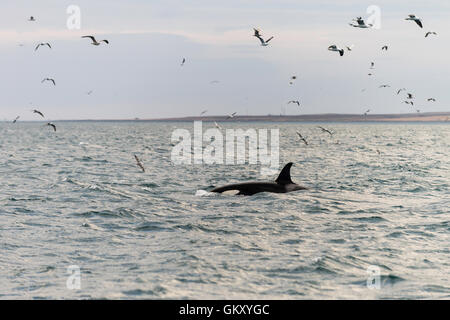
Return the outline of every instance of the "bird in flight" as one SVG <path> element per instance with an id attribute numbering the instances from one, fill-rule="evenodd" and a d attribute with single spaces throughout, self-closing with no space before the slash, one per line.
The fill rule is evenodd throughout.
<path id="1" fill-rule="evenodd" d="M 92 45 L 98 46 L 102 43 L 100 42 L 106 42 L 104 43 L 109 44 L 109 41 L 105 39 L 106 40 L 103 40 L 97 41 L 94 36 L 87 35 L 85 36 L 80 37 L 83 38 L 90 38 L 92 41 Z"/>
<path id="2" fill-rule="evenodd" d="M 383 50 L 387 51 L 388 50 L 388 46 L 386 45 L 385 45 L 380 49 Z"/>
<path id="3" fill-rule="evenodd" d="M 374 62 L 371 62 L 371 66 L 370 69 L 374 69 Z"/>
<path id="4" fill-rule="evenodd" d="M 32 109 L 33 113 L 37 113 L 38 114 L 44 118 L 45 118 L 42 112 L 38 111 L 40 110 L 33 109 L 33 111 Z"/>
<path id="5" fill-rule="evenodd" d="M 407 19 L 406 17 L 405 20 L 408 20 L 415 21 L 420 28 L 423 28 L 422 21 L 417 17 L 413 14 L 409 14 Z"/>
<path id="6" fill-rule="evenodd" d="M 184 59 L 183 57 L 181 64 L 182 67 L 186 61 L 185 57 Z"/>
<path id="7" fill-rule="evenodd" d="M 48 78 L 46 78 L 42 80 L 41 83 L 44 83 L 45 81 L 49 81 L 53 82 L 54 85 L 56 85 L 56 83 L 54 79 Z"/>
<path id="8" fill-rule="evenodd" d="M 352 20 L 353 22 L 348 24 L 351 26 L 361 28 L 370 28 L 374 25 L 370 24 L 366 24 L 362 17 L 357 17 L 357 18 Z M 355 22 L 357 22 L 355 25 L 354 21 Z"/>
<path id="9" fill-rule="evenodd" d="M 237 113 L 238 112 L 235 112 L 230 115 L 228 115 L 227 119 L 233 118 Z"/>
<path id="10" fill-rule="evenodd" d="M 409 104 L 411 104 L 412 107 L 414 105 L 413 101 L 404 101 L 404 103 Z"/>
<path id="11" fill-rule="evenodd" d="M 45 46 L 45 45 L 49 47 L 51 50 L 51 45 L 48 43 L 40 43 L 36 46 L 35 51 L 38 50 L 39 47 L 41 46 Z"/>
<path id="12" fill-rule="evenodd" d="M 384 85 L 380 85 L 379 88 L 391 87 L 389 86 L 391 85 L 382 84 Z"/>
<path id="13" fill-rule="evenodd" d="M 52 122 L 51 124 L 50 122 L 45 125 L 50 126 L 54 129 L 55 133 L 56 131 L 56 127 Z"/>
<path id="14" fill-rule="evenodd" d="M 142 163 L 139 158 L 135 155 L 134 156 L 134 157 L 138 166 L 140 167 L 143 172 L 145 172 L 145 169 Z"/>
<path id="15" fill-rule="evenodd" d="M 301 140 L 306 144 L 304 145 L 308 145 L 308 143 L 304 137 L 302 136 L 300 132 L 296 131 L 296 132 L 300 139 Z"/>
<path id="16" fill-rule="evenodd" d="M 291 76 L 291 81 L 288 83 L 292 85 L 297 78 L 297 76 L 293 75 L 295 76 Z"/>
<path id="17" fill-rule="evenodd" d="M 426 37 L 427 37 L 432 34 L 433 35 L 437 35 L 437 33 L 435 32 L 430 31 L 426 33 L 425 36 Z"/>
<path id="18" fill-rule="evenodd" d="M 269 38 L 266 40 L 263 39 L 261 34 L 259 30 L 254 28 L 254 36 L 256 37 L 260 40 L 261 44 L 261 46 L 268 46 L 270 39 L 271 41 L 274 37 L 273 36 Z"/>
<path id="19" fill-rule="evenodd" d="M 339 52 L 340 56 L 343 56 L 344 54 L 344 50 L 335 45 L 330 45 L 328 48 L 329 51 L 332 51 Z"/>
<path id="20" fill-rule="evenodd" d="M 91 90 L 85 93 L 88 95 L 91 95 L 93 91 L 94 90 Z"/>
<path id="21" fill-rule="evenodd" d="M 300 108 L 300 102 L 297 100 L 292 100 L 290 101 L 286 104 L 294 103 L 298 105 Z"/>
<path id="22" fill-rule="evenodd" d="M 353 44 L 349 46 L 346 46 L 346 48 L 348 51 L 352 51 L 352 50 L 354 46 Z"/>
<path id="23" fill-rule="evenodd" d="M 330 136 L 334 135 L 332 134 L 334 133 L 329 130 L 320 126 L 316 126 L 322 130 L 322 132 L 326 132 L 326 133 L 330 134 Z"/>
<path id="24" fill-rule="evenodd" d="M 402 91 L 407 90 L 404 88 L 402 88 L 397 91 L 397 95 Z"/>
<path id="25" fill-rule="evenodd" d="M 428 98 L 427 101 L 431 101 L 435 102 L 437 100 L 434 98 Z"/>
<path id="26" fill-rule="evenodd" d="M 29 16 L 31 17 L 27 20 L 32 22 L 36 21 L 34 17 L 33 16 Z"/>
<path id="27" fill-rule="evenodd" d="M 13 121 L 12 123 L 16 123 L 17 121 L 20 117 L 21 116 L 17 116 Z"/>
<path id="28" fill-rule="evenodd" d="M 364 115 L 366 116 L 371 110 L 369 109 L 365 111 Z"/>
<path id="29" fill-rule="evenodd" d="M 407 99 L 413 99 L 413 94 L 411 93 L 407 93 Z"/>
<path id="30" fill-rule="evenodd" d="M 200 115 L 200 116 L 206 113 L 208 110 L 205 110 L 201 112 Z"/>
<path id="31" fill-rule="evenodd" d="M 221 130 L 222 128 L 218 123 L 214 121 L 215 127 Z"/>

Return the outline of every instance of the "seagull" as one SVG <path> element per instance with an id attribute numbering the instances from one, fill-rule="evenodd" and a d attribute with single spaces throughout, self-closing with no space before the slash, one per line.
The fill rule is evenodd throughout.
<path id="1" fill-rule="evenodd" d="M 182 67 L 186 61 L 185 57 L 184 59 L 183 57 L 181 64 Z"/>
<path id="2" fill-rule="evenodd" d="M 350 26 L 361 28 L 370 28 L 374 25 L 372 24 L 366 24 L 362 18 L 363 17 L 358 17 L 355 19 L 352 20 L 357 22 L 357 24 L 353 23 L 349 23 Z"/>
<path id="3" fill-rule="evenodd" d="M 109 44 L 109 41 L 107 40 L 101 40 L 98 42 L 95 38 L 94 36 L 86 35 L 88 36 L 83 36 L 80 38 L 90 38 L 92 41 L 92 45 L 98 46 L 102 43 L 100 42 L 106 42 L 104 43 Z"/>
<path id="4" fill-rule="evenodd" d="M 368 73 L 369 77 L 370 76 L 374 75 L 372 73 Z"/>
<path id="5" fill-rule="evenodd" d="M 413 99 L 413 97 L 412 93 L 407 93 L 407 99 Z"/>
<path id="6" fill-rule="evenodd" d="M 209 110 L 205 110 L 201 112 L 200 115 L 200 116 L 207 112 Z"/>
<path id="7" fill-rule="evenodd" d="M 364 115 L 366 116 L 367 114 L 368 113 L 372 110 L 369 109 L 365 111 Z"/>
<path id="8" fill-rule="evenodd" d="M 404 88 L 402 88 L 397 91 L 397 95 L 402 91 L 407 90 Z"/>
<path id="9" fill-rule="evenodd" d="M 51 45 L 48 43 L 40 43 L 36 46 L 35 51 L 41 46 L 45 46 L 46 44 L 51 50 Z"/>
<path id="10" fill-rule="evenodd" d="M 424 28 L 423 27 L 421 20 L 413 14 L 409 14 L 407 19 L 406 17 L 405 20 L 410 20 L 415 21 L 420 28 Z"/>
<path id="11" fill-rule="evenodd" d="M 349 46 L 346 46 L 346 48 L 348 51 L 352 51 L 352 50 L 354 46 L 353 44 Z"/>
<path id="12" fill-rule="evenodd" d="M 85 93 L 88 95 L 91 95 L 93 91 L 94 90 L 91 90 Z"/>
<path id="13" fill-rule="evenodd" d="M 37 113 L 38 114 L 44 118 L 45 118 L 43 114 L 43 113 L 38 110 L 34 109 L 33 111 L 32 109 L 33 113 Z"/>
<path id="14" fill-rule="evenodd" d="M 300 139 L 301 140 L 306 144 L 304 145 L 308 145 L 308 143 L 304 137 L 297 131 L 296 132 Z"/>
<path id="15" fill-rule="evenodd" d="M 12 123 L 16 123 L 17 121 L 20 117 L 21 116 L 17 116 L 13 121 Z"/>
<path id="16" fill-rule="evenodd" d="M 435 102 L 437 100 L 434 98 L 428 98 L 427 101 L 431 101 Z"/>
<path id="17" fill-rule="evenodd" d="M 390 86 L 390 85 L 383 84 L 385 85 L 380 85 L 379 88 L 391 87 Z"/>
<path id="18" fill-rule="evenodd" d="M 385 45 L 380 49 L 382 50 L 386 50 L 387 52 L 388 49 L 388 47 L 389 46 Z"/>
<path id="19" fill-rule="evenodd" d="M 334 134 L 329 130 L 320 126 L 316 126 L 321 129 L 323 133 L 324 132 L 331 134 L 329 135 L 331 136 Z"/>
<path id="20" fill-rule="evenodd" d="M 42 80 L 41 83 L 46 82 L 44 81 L 49 81 L 53 82 L 54 85 L 56 85 L 56 83 L 54 79 L 48 78 L 46 78 Z"/>
<path id="21" fill-rule="evenodd" d="M 294 103 L 298 105 L 300 108 L 300 102 L 297 100 L 292 100 L 290 101 L 286 104 Z"/>
<path id="22" fill-rule="evenodd" d="M 233 118 L 237 113 L 238 112 L 235 112 L 230 115 L 228 115 L 227 119 Z"/>
<path id="23" fill-rule="evenodd" d="M 34 17 L 33 16 L 29 16 L 31 17 L 27 20 L 32 22 L 36 21 Z"/>
<path id="24" fill-rule="evenodd" d="M 261 46 L 267 46 L 269 45 L 269 41 L 273 39 L 274 38 L 273 36 L 266 40 L 264 40 L 260 35 L 259 37 L 259 32 L 257 37 L 255 33 L 255 35 L 260 41 L 261 42 Z"/>
<path id="25" fill-rule="evenodd" d="M 404 103 L 409 104 L 411 104 L 413 106 L 414 105 L 413 101 L 404 101 Z"/>
<path id="26" fill-rule="evenodd" d="M 295 79 L 296 81 L 297 77 L 297 75 L 296 77 L 295 75 L 291 77 L 291 81 L 289 83 L 292 85 Z"/>
<path id="27" fill-rule="evenodd" d="M 141 171 L 145 172 L 145 169 L 140 160 L 136 155 L 134 155 L 135 161 L 136 159 L 137 165 L 143 170 Z"/>
<path id="28" fill-rule="evenodd" d="M 426 33 L 425 36 L 425 37 L 429 37 L 427 36 L 432 34 L 434 35 L 438 35 L 437 34 L 436 32 L 432 32 L 430 31 Z"/>
<path id="29" fill-rule="evenodd" d="M 218 124 L 216 124 L 218 123 L 214 121 L 215 127 L 221 130 L 222 130 L 222 127 Z"/>
<path id="30" fill-rule="evenodd" d="M 344 54 L 344 50 L 340 48 L 335 45 L 330 45 L 328 48 L 329 51 L 334 51 L 339 52 L 340 56 L 343 56 Z"/>
<path id="31" fill-rule="evenodd" d="M 371 62 L 371 66 L 370 69 L 374 69 L 374 62 Z"/>
<path id="32" fill-rule="evenodd" d="M 49 122 L 50 123 L 45 124 L 48 126 L 54 127 L 53 128 L 56 133 L 56 126 L 53 124 Z"/>
<path id="33" fill-rule="evenodd" d="M 416 109 L 416 112 L 419 113 L 421 111 L 418 109 Z"/>

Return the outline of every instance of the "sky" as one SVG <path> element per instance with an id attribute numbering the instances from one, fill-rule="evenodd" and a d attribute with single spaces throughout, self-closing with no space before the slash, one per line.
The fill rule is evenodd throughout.
<path id="1" fill-rule="evenodd" d="M 450 66 L 447 62 L 450 48 L 449 21 L 450 4 L 448 0 L 410 1 L 381 0 L 376 2 L 356 0 L 229 0 L 225 1 L 207 0 L 70 0 L 3 0 L 0 4 L 0 65 L 1 71 L 0 120 L 11 120 L 18 116 L 23 120 L 41 120 L 29 110 L 38 108 L 49 120 L 86 119 L 140 119 L 192 116 L 208 110 L 205 115 L 224 115 L 236 112 L 240 115 L 343 113 L 362 113 L 368 109 L 373 113 L 398 113 L 450 111 L 448 88 L 450 81 Z M 357 15 L 367 19 L 373 14 L 366 9 L 373 5 L 379 7 L 380 29 L 362 29 L 348 26 Z M 69 29 L 66 22 L 74 14 L 66 11 L 72 4 L 80 9 L 80 29 Z M 257 27 L 265 38 L 274 36 L 269 46 L 263 47 L 252 32 Z M 343 47 L 353 45 L 352 51 L 346 51 L 343 57 L 326 49 L 333 44 Z M 414 94 L 414 107 L 404 103 L 405 93 L 395 94 L 401 87 Z M 108 39 L 110 43 L 94 46 L 82 35 L 94 35 L 98 40 Z M 423 19 L 423 29 L 405 18 L 412 13 Z M 34 51 L 39 42 L 49 42 L 53 48 L 42 47 Z M 56 80 L 56 86 L 41 80 L 48 77 Z M 423 37 L 427 31 L 437 31 L 437 36 Z M 289 100 L 299 100 L 301 105 L 287 104 Z M 292 85 L 288 83 L 293 75 L 298 76 Z M 369 70 L 372 60 L 375 64 L 375 70 Z M 388 45 L 388 51 L 380 50 L 383 45 Z M 378 88 L 386 83 L 392 87 Z M 33 15 L 37 21 L 27 21 Z M 437 102 L 427 102 L 432 96 Z M 181 66 L 183 57 L 187 61 Z"/>

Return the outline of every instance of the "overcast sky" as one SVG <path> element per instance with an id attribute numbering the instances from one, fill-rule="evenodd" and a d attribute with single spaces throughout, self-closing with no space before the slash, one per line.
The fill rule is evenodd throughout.
<path id="1" fill-rule="evenodd" d="M 208 115 L 222 115 L 232 113 L 256 115 L 272 114 L 361 113 L 370 108 L 373 113 L 400 113 L 420 111 L 450 111 L 449 19 L 450 0 L 414 1 L 310 0 L 191 0 L 70 0 L 3 0 L 0 5 L 0 64 L 1 70 L 0 119 L 13 119 L 19 114 L 23 120 L 37 119 L 30 108 L 38 108 L 50 119 L 96 119 L 153 118 L 198 115 L 205 109 Z M 357 16 L 368 18 L 367 7 L 377 4 L 381 11 L 381 29 L 354 29 L 348 23 Z M 69 30 L 66 23 L 70 15 L 66 12 L 69 5 L 77 5 L 81 11 L 81 30 Z M 275 36 L 268 47 L 262 47 L 253 34 L 253 27 L 259 28 L 264 37 Z M 110 41 L 109 45 L 94 46 L 80 36 L 90 34 Z M 405 94 L 396 95 L 397 89 L 404 87 L 416 97 L 414 107 L 404 104 Z M 343 47 L 354 43 L 354 49 L 342 56 L 326 49 L 333 44 Z M 413 21 L 404 20 L 411 12 L 422 18 L 424 29 L 419 28 Z M 45 47 L 33 50 L 39 42 L 51 42 L 52 50 Z M 45 77 L 55 78 L 57 86 L 40 82 Z M 423 37 L 427 31 L 436 31 L 438 36 Z M 301 108 L 286 102 L 300 99 Z M 292 86 L 288 83 L 292 74 L 298 77 Z M 371 60 L 375 63 L 375 70 L 369 70 Z M 390 46 L 387 52 L 380 50 L 383 45 Z M 437 102 L 426 102 L 429 97 L 435 97 Z M 30 16 L 36 17 L 35 23 L 27 21 Z M 187 58 L 184 67 L 180 65 L 183 58 Z M 390 88 L 377 88 L 386 83 Z"/>

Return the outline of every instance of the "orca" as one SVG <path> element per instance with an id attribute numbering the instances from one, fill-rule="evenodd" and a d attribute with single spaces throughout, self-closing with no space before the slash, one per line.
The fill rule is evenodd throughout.
<path id="1" fill-rule="evenodd" d="M 252 182 L 233 184 L 227 185 L 220 187 L 215 188 L 209 192 L 222 193 L 232 191 L 234 191 L 236 195 L 253 195 L 260 192 L 285 193 L 293 191 L 302 190 L 307 190 L 308 188 L 299 185 L 294 183 L 291 179 L 290 172 L 291 166 L 293 165 L 292 161 L 284 166 L 279 175 L 277 179 L 273 182 Z"/>

